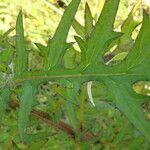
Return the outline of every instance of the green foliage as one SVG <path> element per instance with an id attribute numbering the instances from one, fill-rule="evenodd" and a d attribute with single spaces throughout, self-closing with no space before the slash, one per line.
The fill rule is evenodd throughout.
<path id="1" fill-rule="evenodd" d="M 104 145 L 106 149 L 116 148 L 121 150 L 126 142 L 131 150 L 140 147 L 144 149 L 148 149 L 150 140 L 150 125 L 142 109 L 141 104 L 149 99 L 149 94 L 145 95 L 140 95 L 133 90 L 133 86 L 136 82 L 144 80 L 149 81 L 150 76 L 149 67 L 150 32 L 150 17 L 148 13 L 144 11 L 142 26 L 135 43 L 133 42 L 129 52 L 125 59 L 113 66 L 105 64 L 103 60 L 104 55 L 115 43 L 119 46 L 124 45 L 124 41 L 130 39 L 133 31 L 139 23 L 133 23 L 128 29 L 127 27 L 132 20 L 134 8 L 122 26 L 122 31 L 128 33 L 122 33 L 114 31 L 114 23 L 120 0 L 112 0 L 106 1 L 100 16 L 95 25 L 93 24 L 94 20 L 89 6 L 86 3 L 85 12 L 85 27 L 78 22 L 74 18 L 81 0 L 72 0 L 64 13 L 53 37 L 48 42 L 47 46 L 37 43 L 36 44 L 44 61 L 44 65 L 42 69 L 37 71 L 28 70 L 28 59 L 29 55 L 25 46 L 22 11 L 19 13 L 16 24 L 16 35 L 15 56 L 12 61 L 13 50 L 2 51 L 0 54 L 1 62 L 7 64 L 10 60 L 14 67 L 9 69 L 14 69 L 11 77 L 9 76 L 8 81 L 1 85 L 0 106 L 0 113 L 3 114 L 12 93 L 18 96 L 20 105 L 18 112 L 18 133 L 19 137 L 13 135 L 14 139 L 10 139 L 9 142 L 14 140 L 13 145 L 14 149 L 37 149 L 50 146 L 55 146 L 55 142 L 60 146 L 60 136 L 63 142 L 67 143 L 65 149 L 101 149 Z M 37 94 L 38 85 L 47 83 L 51 84 L 48 99 L 52 110 L 52 104 L 55 103 L 53 110 L 58 110 L 53 112 L 53 117 L 50 117 L 49 114 L 40 112 L 31 108 L 36 107 L 41 109 L 39 102 L 34 104 L 34 99 Z M 68 59 L 65 51 L 73 50 L 72 43 L 66 43 L 69 30 L 72 24 L 79 36 L 74 37 L 81 50 L 81 61 L 76 62 L 75 53 L 72 57 L 73 62 L 69 67 L 64 64 Z M 35 127 L 31 128 L 28 126 L 39 125 L 38 121 L 30 118 L 31 111 L 37 117 L 46 123 L 51 125 L 55 128 L 67 133 L 55 138 L 48 133 L 38 131 Z M 97 100 L 94 108 L 89 105 L 86 101 L 87 97 L 85 83 L 92 81 L 96 87 L 98 95 L 101 101 Z M 19 144 L 20 141 L 26 143 L 25 148 Z M 105 116 L 115 122 L 110 124 Z M 5 70 L 4 75 L 11 75 Z M 99 82 L 97 85 L 94 81 Z M 124 114 L 123 118 L 120 113 Z M 47 130 L 46 126 L 42 127 Z M 117 134 L 112 132 L 117 131 Z M 129 135 L 126 138 L 125 134 Z M 57 149 L 61 148 L 56 146 Z M 101 135 L 98 133 L 104 133 Z M 48 136 L 48 141 L 46 140 Z"/>
<path id="2" fill-rule="evenodd" d="M 2 35 L 0 37 L 0 71 L 4 72 L 8 72 L 10 71 L 10 67 L 9 66 L 13 58 L 14 53 L 14 49 L 11 44 L 8 40 L 8 35 L 15 29 L 13 28 L 11 29 L 10 29 Z"/>
<path id="3" fill-rule="evenodd" d="M 16 76 L 18 76 L 22 75 L 22 73 L 26 71 L 27 67 L 27 54 L 24 43 L 24 38 L 23 23 L 22 16 L 22 12 L 20 12 L 18 18 L 16 25 L 16 55 L 15 62 L 16 60 L 15 65 L 15 72 Z"/>
<path id="4" fill-rule="evenodd" d="M 0 121 L 2 121 L 3 116 L 8 103 L 10 99 L 10 91 L 7 87 L 6 89 L 1 90 L 0 97 L 0 108 L 1 120 Z"/>
<path id="5" fill-rule="evenodd" d="M 34 94 L 34 90 L 32 86 L 32 84 L 27 81 L 28 82 L 26 82 L 21 86 L 23 86 L 22 89 L 23 87 L 22 91 L 23 90 L 21 95 L 20 98 L 20 106 L 18 114 L 18 128 L 20 136 L 21 139 L 23 140 L 25 132 L 25 130 L 27 126 L 29 119 L 30 114 L 33 104 Z"/>
<path id="6" fill-rule="evenodd" d="M 47 57 L 46 60 L 45 69 L 48 70 L 49 70 L 54 67 L 59 65 L 62 58 L 66 49 L 70 48 L 72 44 L 73 43 L 66 43 L 66 39 L 70 28 L 76 12 L 79 4 L 81 2 L 78 0 L 71 2 L 70 7 L 67 8 L 65 12 L 57 29 L 52 39 L 50 39 L 48 43 L 47 48 L 45 48 L 42 46 L 38 44 L 38 48 L 39 46 L 41 51 L 45 51 Z"/>

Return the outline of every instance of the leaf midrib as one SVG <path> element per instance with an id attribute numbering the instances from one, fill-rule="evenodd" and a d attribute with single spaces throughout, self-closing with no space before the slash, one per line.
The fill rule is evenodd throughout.
<path id="1" fill-rule="evenodd" d="M 61 79 L 70 78 L 84 78 L 88 77 L 91 78 L 94 77 L 92 78 L 96 77 L 94 78 L 99 77 L 116 77 L 116 76 L 124 78 L 131 77 L 134 79 L 134 78 L 139 77 L 144 78 L 142 77 L 147 78 L 145 77 L 150 76 L 150 73 L 145 74 L 144 72 L 144 74 L 140 73 L 109 73 L 111 74 L 106 73 L 102 74 L 104 73 L 81 73 L 83 74 L 75 73 L 77 74 L 73 73 L 75 74 L 65 74 L 59 75 L 55 74 L 49 75 L 41 75 L 35 76 L 37 75 L 33 76 L 27 76 L 23 78 L 17 79 L 16 82 L 21 82 L 29 80 L 36 80 L 40 79 L 38 80 L 51 79 L 59 79 L 63 78 Z"/>

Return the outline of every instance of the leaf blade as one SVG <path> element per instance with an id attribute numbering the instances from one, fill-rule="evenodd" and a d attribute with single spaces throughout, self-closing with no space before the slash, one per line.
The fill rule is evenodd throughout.
<path id="1" fill-rule="evenodd" d="M 21 140 L 24 140 L 25 134 L 25 130 L 28 124 L 30 114 L 33 104 L 33 100 L 35 92 L 30 82 L 26 81 L 23 85 L 23 92 L 21 96 L 20 97 L 20 105 L 18 115 L 18 127 L 19 133 Z"/>
<path id="2" fill-rule="evenodd" d="M 18 17 L 17 16 L 16 29 L 16 55 L 14 63 L 15 69 L 15 73 L 16 77 L 20 77 L 18 76 L 22 75 L 22 73 L 26 71 L 27 67 L 27 52 L 25 48 L 24 39 L 23 21 L 22 11 L 20 11 Z"/>
<path id="3" fill-rule="evenodd" d="M 47 69 L 49 70 L 55 66 L 57 66 L 60 62 L 63 56 L 67 46 L 66 45 L 66 41 L 68 33 L 74 19 L 74 17 L 75 15 L 81 0 L 72 0 L 65 12 L 53 37 L 50 41 L 47 48 L 48 48 L 49 52 L 48 57 L 48 67 Z"/>

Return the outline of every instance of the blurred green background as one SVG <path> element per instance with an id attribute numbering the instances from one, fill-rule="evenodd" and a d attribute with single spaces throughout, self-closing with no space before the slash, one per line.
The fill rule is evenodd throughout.
<path id="1" fill-rule="evenodd" d="M 25 34 L 28 39 L 34 43 L 35 42 L 45 43 L 47 41 L 48 37 L 48 36 L 52 36 L 58 24 L 62 14 L 65 8 L 71 0 L 61 0 L 61 2 L 58 0 L 1 0 L 0 3 L 0 32 L 8 31 L 7 30 L 11 28 L 9 27 L 13 27 L 15 26 L 16 16 L 17 16 L 20 9 L 22 9 L 24 14 L 24 22 Z M 79 10 L 76 16 L 76 19 L 83 24 L 84 8 L 85 2 L 88 2 L 92 11 L 93 17 L 96 19 L 99 15 L 103 5 L 104 1 L 105 0 L 93 0 L 95 1 L 89 0 L 82 0 Z M 132 8 L 137 2 L 137 0 L 121 0 L 119 11 L 116 20 L 116 24 L 119 25 L 121 24 L 123 20 L 125 20 Z M 73 34 L 71 29 L 70 35 L 74 35 Z"/>
<path id="2" fill-rule="evenodd" d="M 29 64 L 29 68 L 31 69 L 37 68 L 41 68 L 42 60 L 38 54 L 37 48 L 36 47 L 34 43 L 40 43 L 46 45 L 48 38 L 52 37 L 56 28 L 57 28 L 59 22 L 64 10 L 67 6 L 71 0 L 1 0 L 0 3 L 0 32 L 3 33 L 9 29 L 15 26 L 16 20 L 18 13 L 21 9 L 23 10 L 24 18 L 24 24 L 26 44 L 27 49 L 30 50 Z M 85 3 L 88 2 L 90 6 L 94 20 L 97 21 L 98 16 L 99 16 L 103 6 L 105 0 L 82 0 L 78 11 L 76 16 L 76 20 L 78 20 L 83 26 L 84 22 L 84 13 Z M 115 27 L 116 30 L 120 30 L 121 25 L 123 22 L 125 20 L 135 4 L 136 4 L 138 0 L 121 0 L 118 13 L 116 18 Z M 135 15 L 135 19 L 140 20 L 141 20 L 142 13 L 141 12 L 141 8 L 145 5 L 141 5 L 138 9 L 137 13 Z M 75 32 L 72 27 L 69 33 L 68 40 L 69 41 L 74 41 L 74 35 L 77 33 Z M 80 52 L 80 50 L 76 45 L 76 50 Z M 15 35 L 14 31 L 13 34 L 11 35 Z"/>

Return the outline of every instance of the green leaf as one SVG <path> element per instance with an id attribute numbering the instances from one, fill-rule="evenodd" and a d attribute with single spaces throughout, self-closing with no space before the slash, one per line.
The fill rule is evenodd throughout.
<path id="1" fill-rule="evenodd" d="M 39 43 L 35 43 L 35 44 L 38 48 L 40 50 L 40 54 L 44 57 L 46 57 L 48 53 L 46 47 Z"/>
<path id="2" fill-rule="evenodd" d="M 18 77 L 27 70 L 27 52 L 25 48 L 24 39 L 23 21 L 22 15 L 22 11 L 20 11 L 20 12 L 17 19 L 16 26 L 16 55 L 14 64 L 15 68 L 15 76 Z"/>
<path id="3" fill-rule="evenodd" d="M 84 65 L 86 62 L 85 63 L 86 56 L 85 53 L 86 55 L 86 50 L 87 46 L 85 41 L 79 37 L 77 36 L 76 35 L 75 39 L 81 50 L 81 61 Z"/>
<path id="4" fill-rule="evenodd" d="M 13 51 L 11 50 L 4 50 L 0 52 L 0 62 L 3 63 L 10 63 L 11 60 L 13 55 Z"/>
<path id="5" fill-rule="evenodd" d="M 87 44 L 88 46 L 86 52 L 86 64 L 84 64 L 84 67 L 90 66 L 91 65 L 98 64 L 102 58 L 102 54 L 103 55 L 105 51 L 104 51 L 111 42 L 115 39 L 121 36 L 123 34 L 118 33 L 113 31 L 113 26 L 114 22 L 118 7 L 119 1 L 120 0 L 109 0 L 111 1 L 106 1 L 104 7 L 97 23 L 93 31 L 92 32 Z"/>
<path id="6" fill-rule="evenodd" d="M 112 51 L 114 52 L 110 52 L 104 56 L 104 62 L 106 62 L 110 64 L 112 64 L 113 63 L 116 56 L 119 57 L 116 55 L 120 55 L 119 53 L 129 52 L 133 47 L 134 43 L 134 41 L 132 37 L 132 34 L 134 30 L 135 30 L 137 26 L 141 24 L 141 23 L 140 19 L 135 19 L 135 15 L 141 4 L 141 0 L 139 0 L 135 6 L 134 6 L 132 10 L 129 14 L 127 18 L 123 23 L 121 27 L 121 31 L 123 34 L 123 35 L 111 44 L 108 48 L 109 51 L 113 46 L 117 45 L 116 46 L 116 48 Z M 124 59 L 123 57 L 122 61 Z M 107 60 L 108 58 L 108 62 Z"/>
<path id="7" fill-rule="evenodd" d="M 8 103 L 10 99 L 10 95 L 11 93 L 9 89 L 7 88 L 5 88 L 1 90 L 0 93 L 0 113 L 1 117 L 0 118 L 0 122 L 1 122 L 6 108 Z"/>
<path id="8" fill-rule="evenodd" d="M 75 62 L 76 58 L 76 53 L 77 53 L 73 47 L 71 48 L 67 51 L 66 52 L 65 56 L 64 54 L 63 63 L 64 67 L 68 69 L 72 69 L 76 67 L 76 60 Z"/>
<path id="9" fill-rule="evenodd" d="M 141 29 L 138 37 L 133 48 L 129 54 L 127 58 L 126 64 L 126 68 L 128 69 L 132 69 L 132 68 L 137 66 L 143 63 L 149 59 L 150 52 L 149 48 L 150 30 L 150 17 L 144 10 L 143 22 L 142 27 Z"/>
<path id="10" fill-rule="evenodd" d="M 124 22 L 121 27 L 121 31 L 131 37 L 133 35 L 131 35 L 133 31 L 141 22 L 139 20 L 135 20 L 135 18 L 134 20 L 135 14 L 139 8 L 142 2 L 142 0 L 138 0 L 138 1 L 135 6 L 134 6 L 132 10 L 125 21 Z"/>
<path id="11" fill-rule="evenodd" d="M 102 12 L 100 17 L 88 39 L 84 37 L 80 38 L 75 36 L 75 38 L 82 51 L 82 61 L 78 68 L 70 69 L 65 69 L 59 65 L 65 52 L 71 45 L 65 42 L 71 25 L 80 2 L 79 0 L 72 0 L 69 6 L 65 12 L 63 17 L 55 33 L 53 38 L 49 40 L 48 45 L 46 48 L 48 52 L 47 56 L 44 54 L 46 58 L 45 71 L 37 72 L 24 72 L 25 64 L 18 67 L 17 78 L 19 75 L 23 75 L 18 80 L 14 80 L 11 86 L 21 84 L 23 83 L 23 92 L 20 97 L 21 105 L 20 103 L 18 122 L 19 134 L 22 140 L 25 138 L 25 130 L 28 124 L 30 114 L 33 103 L 34 90 L 36 86 L 32 87 L 32 83 L 33 81 L 37 83 L 53 81 L 67 85 L 66 89 L 61 89 L 61 87 L 57 89 L 62 98 L 63 98 L 67 101 L 65 104 L 65 114 L 67 114 L 68 119 L 71 124 L 78 129 L 78 123 L 77 110 L 79 109 L 72 105 L 73 103 L 78 105 L 78 101 L 75 101 L 79 93 L 80 95 L 79 88 L 82 83 L 93 81 L 100 81 L 100 83 L 104 83 L 106 85 L 106 89 L 109 89 L 107 98 L 124 114 L 139 132 L 135 134 L 145 135 L 146 139 L 150 141 L 150 125 L 147 121 L 139 102 L 141 100 L 150 98 L 146 95 L 147 96 L 140 95 L 134 92 L 132 87 L 135 82 L 145 80 L 150 80 L 150 69 L 149 71 L 150 62 L 149 58 L 150 54 L 150 41 L 149 43 L 150 35 L 150 19 L 149 15 L 144 12 L 144 18 L 142 27 L 134 45 L 130 52 L 125 60 L 118 64 L 114 66 L 105 65 L 101 61 L 103 55 L 110 45 L 119 38 L 122 34 L 113 31 L 113 26 L 119 2 L 119 0 L 106 0 L 105 5 Z M 22 15 L 19 15 L 17 23 L 17 31 L 21 38 L 17 40 L 18 44 L 19 54 L 17 50 L 17 52 L 20 56 L 17 62 L 22 64 L 21 58 L 23 58 L 21 46 L 26 55 L 23 40 L 19 41 L 23 38 L 23 29 L 21 19 L 22 21 Z M 91 20 L 88 16 L 88 25 L 87 23 L 88 31 L 91 29 Z M 42 45 L 38 44 L 37 45 L 41 51 L 45 49 Z M 97 119 L 95 116 L 92 118 Z"/>
<path id="12" fill-rule="evenodd" d="M 76 89 L 77 90 L 76 86 L 78 86 L 78 84 L 72 84 L 72 83 L 67 81 L 66 86 L 67 86 L 66 91 L 66 96 L 65 94 L 66 99 L 65 106 L 66 114 L 68 118 L 69 123 L 74 127 L 77 128 L 78 123 L 77 118 L 77 104 L 76 99 L 77 101 L 77 93 Z"/>
<path id="13" fill-rule="evenodd" d="M 119 81 L 115 80 L 109 81 L 109 80 L 105 82 L 110 85 L 109 88 L 111 89 L 108 91 L 112 93 L 112 97 L 113 101 L 117 107 L 121 110 L 136 128 L 150 140 L 150 125 L 147 121 L 144 116 L 144 112 L 143 114 L 142 109 L 140 106 L 137 102 L 133 97 L 129 90 L 129 84 L 131 83 L 128 83 L 128 86 L 126 83 L 122 83 Z"/>
<path id="14" fill-rule="evenodd" d="M 85 30 L 83 26 L 75 19 L 74 20 L 72 26 L 76 32 L 79 36 L 84 37 L 85 35 Z"/>
<path id="15" fill-rule="evenodd" d="M 65 52 L 66 48 L 68 48 L 67 43 L 66 45 L 66 40 L 68 33 L 73 21 L 75 15 L 80 2 L 80 0 L 72 0 L 65 12 L 56 31 L 53 37 L 48 44 L 47 48 L 48 48 L 48 58 L 47 70 L 49 70 L 55 66 L 59 65 Z"/>
<path id="16" fill-rule="evenodd" d="M 29 118 L 31 110 L 33 105 L 33 101 L 35 93 L 35 90 L 30 82 L 27 81 L 23 83 L 23 88 L 22 86 L 23 90 L 22 95 L 20 97 L 20 105 L 18 115 L 18 127 L 19 133 L 21 140 L 24 140 L 26 127 L 28 126 Z"/>
<path id="17" fill-rule="evenodd" d="M 91 11 L 89 6 L 87 2 L 85 8 L 85 37 L 87 40 L 90 35 L 92 31 L 94 26 L 93 23 L 93 19 Z"/>
<path id="18" fill-rule="evenodd" d="M 32 144 L 31 145 L 30 147 L 25 150 L 38 150 L 42 148 L 45 144 L 47 141 L 48 140 L 41 140 Z"/>
<path id="19" fill-rule="evenodd" d="M 0 37 L 0 43 L 2 43 L 8 36 L 15 28 L 12 28 L 7 31 L 1 36 Z"/>

